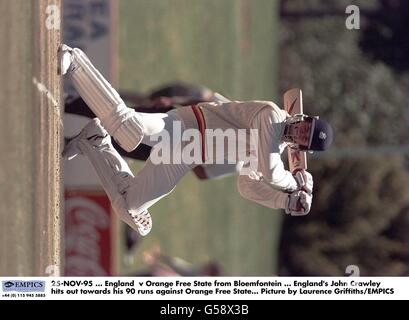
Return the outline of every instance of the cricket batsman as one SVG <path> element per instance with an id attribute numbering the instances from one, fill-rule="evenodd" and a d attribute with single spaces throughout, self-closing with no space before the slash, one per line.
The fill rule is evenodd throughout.
<path id="1" fill-rule="evenodd" d="M 304 170 L 299 170 L 293 173 L 285 169 L 280 155 L 287 146 L 304 151 L 322 151 L 328 148 L 332 141 L 333 131 L 328 123 L 314 117 L 299 115 L 293 117 L 270 101 L 233 101 L 202 103 L 161 113 L 152 114 L 137 112 L 126 105 L 117 92 L 104 78 L 81 50 L 62 45 L 59 50 L 60 67 L 59 72 L 70 77 L 77 91 L 97 117 L 89 122 L 78 135 L 67 144 L 63 154 L 69 159 L 81 154 L 87 156 L 99 177 L 103 187 L 111 201 L 112 207 L 122 220 L 142 235 L 148 234 L 152 227 L 152 220 L 148 210 L 154 204 L 173 190 L 180 179 L 196 165 L 216 161 L 215 155 L 230 159 L 233 154 L 237 162 L 248 168 L 249 154 L 257 160 L 250 164 L 249 170 L 243 170 L 238 179 L 238 191 L 244 198 L 274 209 L 284 209 L 287 214 L 296 215 L 306 215 L 310 210 L 312 201 L 313 181 L 311 174 Z M 144 166 L 135 177 L 127 164 L 112 145 L 111 135 L 124 150 L 131 152 L 141 143 L 153 147 L 151 155 L 146 161 Z M 244 144 L 246 148 L 237 150 L 224 143 L 217 145 L 214 151 L 210 145 L 208 137 L 212 132 L 228 132 L 237 137 L 237 145 Z M 170 140 L 165 142 L 171 151 L 170 162 L 157 162 L 155 148 L 163 145 L 158 138 L 167 136 Z M 193 146 L 183 139 L 178 139 L 174 133 L 178 128 L 194 137 L 197 131 L 198 139 L 193 139 Z M 199 150 L 200 155 L 194 164 L 185 157 L 180 157 L 188 147 L 194 151 Z"/>

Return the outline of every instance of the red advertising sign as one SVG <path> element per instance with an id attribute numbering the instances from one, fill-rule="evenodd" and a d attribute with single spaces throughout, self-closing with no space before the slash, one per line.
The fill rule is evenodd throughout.
<path id="1" fill-rule="evenodd" d="M 65 260 L 65 276 L 108 276 L 114 274 L 112 263 L 113 257 L 111 256 L 114 252 L 111 241 L 111 236 L 115 223 L 111 223 L 112 217 L 110 202 L 103 191 L 74 191 L 67 191 L 65 195 Z"/>

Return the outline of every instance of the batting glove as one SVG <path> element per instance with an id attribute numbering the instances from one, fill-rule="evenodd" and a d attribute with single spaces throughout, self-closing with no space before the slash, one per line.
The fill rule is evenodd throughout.
<path id="1" fill-rule="evenodd" d="M 296 181 L 298 186 L 298 190 L 301 190 L 306 192 L 311 195 L 313 190 L 313 179 L 312 175 L 308 172 L 304 170 L 298 170 L 294 175 L 294 177 Z"/>
<path id="2" fill-rule="evenodd" d="M 310 212 L 312 201 L 312 195 L 304 191 L 294 191 L 294 192 L 288 195 L 288 199 L 286 205 L 285 211 L 287 214 L 291 214 L 293 216 L 302 216 L 307 214 Z"/>

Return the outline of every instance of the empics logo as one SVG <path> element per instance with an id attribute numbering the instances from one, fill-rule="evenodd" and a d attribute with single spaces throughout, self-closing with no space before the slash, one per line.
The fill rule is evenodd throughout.
<path id="1" fill-rule="evenodd" d="M 9 292 L 13 291 L 18 292 L 44 292 L 45 290 L 45 281 L 38 281 L 34 280 L 30 281 L 30 280 L 26 281 L 18 280 L 13 280 L 9 281 L 2 281 L 2 286 L 3 292 Z"/>

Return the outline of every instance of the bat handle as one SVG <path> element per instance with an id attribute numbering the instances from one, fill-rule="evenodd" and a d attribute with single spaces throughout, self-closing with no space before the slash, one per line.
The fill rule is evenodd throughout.
<path id="1" fill-rule="evenodd" d="M 304 186 L 305 184 L 304 177 L 303 175 L 299 175 L 297 178 L 296 175 L 298 172 L 302 172 L 306 170 L 302 168 L 298 168 L 292 171 L 292 175 L 294 176 L 297 183 L 298 184 L 302 186 L 300 189 L 300 191 L 303 191 L 308 193 L 308 191 Z M 301 182 L 300 180 L 301 178 Z"/>

